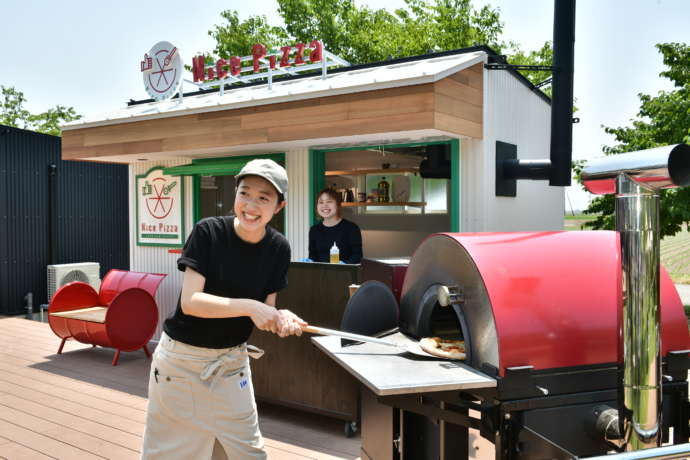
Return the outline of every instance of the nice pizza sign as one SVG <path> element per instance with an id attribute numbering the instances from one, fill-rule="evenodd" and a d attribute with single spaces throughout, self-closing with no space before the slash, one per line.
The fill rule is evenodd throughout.
<path id="1" fill-rule="evenodd" d="M 323 44 L 317 40 L 313 40 L 308 46 L 304 43 L 300 43 L 290 46 L 283 46 L 277 51 L 268 52 L 265 45 L 258 43 L 252 46 L 252 55 L 243 57 L 233 56 L 228 59 L 221 58 L 208 66 L 204 56 L 193 57 L 192 70 L 194 82 L 201 82 L 225 79 L 229 76 L 236 77 L 245 72 L 259 73 L 263 70 L 284 70 L 288 68 L 320 63 L 323 59 Z M 251 61 L 251 66 L 242 67 L 242 62 Z"/>
<path id="2" fill-rule="evenodd" d="M 322 78 L 326 78 L 328 68 L 335 66 L 350 66 L 349 62 L 327 51 L 320 40 L 313 40 L 308 43 L 298 43 L 270 50 L 265 45 L 258 43 L 253 45 L 251 55 L 245 56 L 232 56 L 228 59 L 222 58 L 218 59 L 214 62 L 204 56 L 193 57 L 192 64 L 193 81 L 188 82 L 203 88 L 218 87 L 222 96 L 226 84 L 249 81 L 259 79 L 266 79 L 269 89 L 272 89 L 273 75 L 296 75 L 301 72 L 317 69 L 321 70 Z"/>
<path id="3" fill-rule="evenodd" d="M 320 40 L 313 40 L 308 43 L 298 43 L 269 50 L 265 45 L 257 43 L 252 46 L 252 54 L 247 56 L 234 56 L 212 60 L 202 55 L 193 57 L 191 66 L 193 81 L 182 78 L 184 68 L 178 47 L 164 40 L 156 44 L 144 56 L 139 65 L 146 90 L 153 99 L 160 101 L 172 98 L 175 94 L 179 94 L 179 103 L 184 99 L 183 83 L 192 84 L 202 89 L 217 88 L 222 96 L 227 84 L 246 82 L 258 79 L 265 79 L 269 89 L 272 89 L 273 75 L 295 75 L 308 70 L 321 69 L 321 78 L 326 78 L 328 68 L 335 66 L 350 66 L 349 62 L 327 51 Z"/>
<path id="4" fill-rule="evenodd" d="M 184 244 L 183 187 L 182 177 L 176 176 L 163 175 L 163 168 L 157 166 L 144 174 L 137 176 L 136 185 L 137 245 L 170 246 L 178 246 Z"/>

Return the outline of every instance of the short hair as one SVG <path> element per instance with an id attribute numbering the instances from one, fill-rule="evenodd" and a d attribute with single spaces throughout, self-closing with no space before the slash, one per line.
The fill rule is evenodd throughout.
<path id="1" fill-rule="evenodd" d="M 321 217 L 318 213 L 318 202 L 320 197 L 325 194 L 333 199 L 336 203 L 336 215 L 341 218 L 342 200 L 341 195 L 332 188 L 326 187 L 319 192 L 316 197 L 315 202 L 315 207 L 314 209 L 317 217 Z"/>

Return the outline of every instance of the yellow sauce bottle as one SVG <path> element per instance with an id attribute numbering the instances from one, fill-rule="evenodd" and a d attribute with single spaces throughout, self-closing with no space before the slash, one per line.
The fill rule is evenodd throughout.
<path id="1" fill-rule="evenodd" d="M 330 250 L 330 263 L 334 264 L 338 264 L 340 261 L 339 253 L 339 249 L 335 243 L 334 241 L 333 245 Z"/>
<path id="2" fill-rule="evenodd" d="M 390 202 L 390 185 L 384 176 L 378 184 L 379 193 L 378 198 L 378 202 L 382 202 L 386 203 Z"/>

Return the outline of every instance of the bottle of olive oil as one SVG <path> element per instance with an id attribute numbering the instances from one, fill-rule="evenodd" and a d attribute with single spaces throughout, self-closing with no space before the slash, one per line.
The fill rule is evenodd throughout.
<path id="1" fill-rule="evenodd" d="M 390 202 L 390 185 L 384 176 L 378 184 L 379 195 L 378 196 L 378 202 L 382 202 L 386 203 Z"/>
<path id="2" fill-rule="evenodd" d="M 334 264 L 338 264 L 340 261 L 339 253 L 339 249 L 334 241 L 333 245 L 330 250 L 330 263 Z"/>

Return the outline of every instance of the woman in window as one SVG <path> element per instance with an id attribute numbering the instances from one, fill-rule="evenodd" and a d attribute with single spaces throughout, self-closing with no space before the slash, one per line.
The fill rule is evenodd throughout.
<path id="1" fill-rule="evenodd" d="M 309 259 L 315 262 L 330 262 L 330 254 L 334 244 L 338 249 L 340 261 L 349 264 L 360 264 L 362 257 L 362 240 L 360 228 L 354 223 L 343 218 L 341 214 L 341 198 L 333 189 L 325 188 L 318 195 L 316 203 L 316 211 L 322 221 L 311 227 L 309 234 Z"/>

